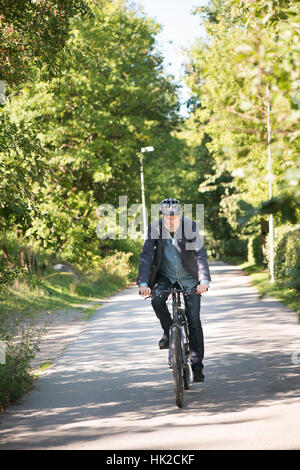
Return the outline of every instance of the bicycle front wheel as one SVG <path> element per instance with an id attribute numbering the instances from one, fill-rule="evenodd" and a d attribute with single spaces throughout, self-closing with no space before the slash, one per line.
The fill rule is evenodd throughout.
<path id="1" fill-rule="evenodd" d="M 179 408 L 183 408 L 183 394 L 184 390 L 183 375 L 183 365 L 181 345 L 180 334 L 178 327 L 173 327 L 171 334 L 171 341 L 172 363 L 173 374 L 175 397 L 176 403 Z"/>
<path id="2" fill-rule="evenodd" d="M 190 385 L 192 380 L 192 376 L 191 367 L 188 363 L 184 366 L 183 370 L 184 388 L 185 390 L 189 390 L 191 388 Z"/>

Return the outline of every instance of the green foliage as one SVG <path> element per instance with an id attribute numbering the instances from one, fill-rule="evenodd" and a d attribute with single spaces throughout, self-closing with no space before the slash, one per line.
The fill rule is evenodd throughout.
<path id="1" fill-rule="evenodd" d="M 263 296 L 267 295 L 277 299 L 282 303 L 287 306 L 292 310 L 300 315 L 300 292 L 295 289 L 290 288 L 285 286 L 282 282 L 277 281 L 273 283 L 270 280 L 270 273 L 264 269 L 263 270 L 259 268 L 255 265 L 253 265 L 248 262 L 243 263 L 239 266 L 247 272 L 250 277 L 250 281 L 253 286 L 257 289 L 263 299 Z M 236 259 L 237 264 L 241 264 L 237 260 Z"/>
<path id="2" fill-rule="evenodd" d="M 37 131 L 32 124 L 21 120 L 14 124 L 11 119 L 5 108 L 0 108 L 0 192 L 1 196 L 0 205 L 0 229 L 1 233 L 7 230 L 13 225 L 22 226 L 26 226 L 33 210 L 36 199 L 33 193 L 33 183 L 43 184 L 43 178 L 46 164 L 43 159 L 43 152 L 39 138 L 37 136 Z"/>
<path id="3" fill-rule="evenodd" d="M 35 378 L 32 371 L 31 362 L 38 350 L 41 337 L 48 326 L 39 320 L 39 312 L 64 308 L 74 308 L 74 303 L 78 304 L 90 301 L 96 302 L 100 299 L 126 287 L 128 281 L 134 277 L 136 265 L 131 261 L 132 253 L 117 251 L 98 260 L 94 259 L 95 266 L 89 265 L 89 271 L 75 276 L 71 273 L 54 273 L 49 267 L 44 276 L 37 277 L 26 274 L 16 277 L 17 268 L 9 268 L 6 261 L 3 262 L 0 280 L 0 285 L 2 289 L 0 293 L 0 341 L 5 344 L 6 352 L 5 364 L 0 364 L 0 411 L 15 402 L 27 391 L 33 386 Z M 137 247 L 127 245 L 124 240 L 123 249 L 130 248 L 137 252 Z M 11 253 L 12 247 L 12 240 L 8 244 L 12 261 L 16 257 Z M 76 273 L 76 268 L 72 268 Z"/>
<path id="4" fill-rule="evenodd" d="M 274 272 L 275 278 L 285 283 L 286 286 L 300 291 L 300 231 L 299 227 L 292 228 L 287 226 L 288 227 L 282 227 L 281 231 L 281 237 L 277 230 L 276 237 L 274 267 Z"/>
<path id="5" fill-rule="evenodd" d="M 287 170 L 292 173 L 299 154 L 299 139 L 298 122 L 300 110 L 298 96 L 300 72 L 299 49 L 300 39 L 299 30 L 296 26 L 300 16 L 299 2 L 226 1 L 212 0 L 207 7 L 196 9 L 205 19 L 204 25 L 209 38 L 197 41 L 190 53 L 190 62 L 187 68 L 187 82 L 193 93 L 195 106 L 191 113 L 190 124 L 198 133 L 198 139 L 205 131 L 212 139 L 207 145 L 218 163 L 225 164 L 227 170 L 233 174 L 238 173 L 234 180 L 243 200 L 256 207 L 268 199 L 267 162 L 267 107 L 270 102 L 271 109 L 270 115 L 272 136 L 271 144 L 273 163 L 273 194 L 280 199 Z M 295 213 L 295 209 L 282 205 L 288 219 Z M 289 190 L 291 206 L 296 204 L 297 197 L 296 192 Z"/>
<path id="6" fill-rule="evenodd" d="M 289 168 L 285 173 L 280 195 L 264 202 L 258 210 L 259 214 L 269 214 L 271 213 L 280 215 L 281 223 L 285 224 L 289 222 L 296 225 L 300 218 L 300 160 L 299 158 L 293 168 Z"/>
<path id="7" fill-rule="evenodd" d="M 0 257 L 0 293 L 4 291 L 7 287 L 7 286 L 12 284 L 15 279 L 19 279 L 23 278 L 24 274 L 24 270 L 21 267 L 17 266 L 10 266 L 4 258 Z"/>
<path id="8" fill-rule="evenodd" d="M 295 8 L 295 4 L 299 3 L 299 0 L 269 0 L 264 2 L 258 1 L 253 2 L 250 0 L 232 0 L 232 3 L 236 5 L 239 9 L 243 15 L 244 21 L 251 19 L 251 20 L 260 19 L 263 24 L 275 24 L 289 19 L 289 16 L 293 10 L 292 11 L 292 7 Z"/>
<path id="9" fill-rule="evenodd" d="M 295 224 L 300 221 L 299 164 L 300 136 L 298 126 L 299 119 L 300 49 L 299 21 L 300 17 L 300 2 L 287 1 L 211 0 L 207 6 L 195 8 L 195 14 L 201 15 L 207 33 L 206 37 L 197 41 L 189 54 L 189 62 L 186 73 L 186 81 L 192 91 L 191 113 L 187 125 L 193 143 L 199 143 L 206 133 L 210 138 L 206 145 L 216 166 L 233 177 L 220 199 L 217 215 L 225 218 L 230 227 L 223 238 L 218 232 L 220 253 L 232 252 L 230 239 L 249 237 L 249 260 L 259 265 L 266 263 L 266 216 L 271 213 L 275 214 L 275 226 L 288 221 Z M 268 151 L 268 105 L 270 110 L 270 117 L 273 197 L 269 200 Z M 290 257 L 291 267 L 284 272 L 294 286 L 298 263 Z M 201 185 L 203 197 L 207 197 L 206 209 L 212 194 L 209 182 Z M 208 218 L 217 227 L 217 219 L 213 220 L 214 210 Z M 213 190 L 220 190 L 220 180 Z"/>
<path id="10" fill-rule="evenodd" d="M 246 259 L 251 263 L 256 265 L 257 266 L 263 266 L 264 261 L 262 249 L 262 244 L 261 235 L 251 235 L 253 236 L 249 237 L 248 244 L 248 256 Z"/>
<path id="11" fill-rule="evenodd" d="M 123 260 L 118 265 L 113 264 L 113 269 L 111 273 L 110 269 L 113 259 L 116 260 L 116 256 L 104 263 L 99 269 L 85 273 L 84 277 L 79 281 L 73 281 L 70 285 L 70 293 L 79 297 L 82 298 L 94 299 L 106 297 L 119 290 L 126 287 L 128 281 L 130 270 L 130 266 L 126 262 L 124 256 L 120 255 L 118 258 Z M 121 272 L 121 267 L 122 265 L 125 271 Z"/>
<path id="12" fill-rule="evenodd" d="M 131 253 L 126 253 L 119 251 L 117 251 L 110 256 L 105 258 L 100 266 L 106 271 L 112 275 L 116 275 L 120 277 L 128 278 L 129 273 L 130 271 L 129 260 L 131 256 Z"/>
<path id="13" fill-rule="evenodd" d="M 219 248 L 221 257 L 227 258 L 228 257 L 236 257 L 242 260 L 247 260 L 248 252 L 248 243 L 246 239 L 227 239 L 225 238 L 219 242 Z"/>
<path id="14" fill-rule="evenodd" d="M 45 76 L 50 76 L 58 72 L 61 66 L 62 54 L 69 28 L 70 18 L 76 15 L 83 16 L 89 12 L 88 3 L 83 0 L 13 0 L 0 0 L 0 41 L 1 45 L 0 56 L 0 78 L 12 87 L 19 85 L 30 76 L 34 66 L 42 69 Z"/>
<path id="15" fill-rule="evenodd" d="M 14 315 L 5 316 L 2 312 L 0 324 L 0 339 L 5 346 L 5 363 L 0 365 L 0 410 L 15 402 L 27 391 L 33 386 L 34 381 L 34 377 L 32 373 L 31 362 L 38 350 L 39 341 L 44 329 L 43 327 L 37 327 L 35 322 L 25 322 L 23 317 Z"/>
<path id="16" fill-rule="evenodd" d="M 288 223 L 296 224 L 299 219 L 300 211 L 300 160 L 298 160 L 295 166 L 286 171 L 284 176 L 284 180 L 280 186 L 281 192 L 279 195 L 261 203 L 259 207 L 254 207 L 243 200 L 239 201 L 239 206 L 242 212 L 237 218 L 238 222 L 242 224 L 248 223 L 254 216 L 263 216 L 267 214 L 277 214 L 281 223 L 283 224 Z"/>
<path id="17" fill-rule="evenodd" d="M 118 205 L 120 195 L 127 195 L 129 205 L 140 200 L 140 178 L 138 154 L 141 148 L 151 144 L 156 148 L 160 167 L 154 161 L 146 170 L 146 182 L 155 186 L 158 193 L 168 178 L 161 170 L 166 162 L 172 171 L 177 157 L 177 150 L 186 148 L 177 137 L 171 134 L 179 123 L 177 85 L 163 74 L 162 58 L 155 48 L 155 37 L 159 30 L 157 23 L 127 8 L 125 0 L 83 0 L 18 0 L 11 2 L 0 0 L 0 79 L 6 83 L 7 99 L 0 107 L 0 228 L 5 260 L 1 260 L 0 273 L 1 289 L 0 300 L 1 340 L 7 341 L 7 364 L 1 369 L 0 386 L 0 404 L 4 406 L 14 400 L 33 383 L 30 362 L 37 344 L 30 331 L 18 342 L 18 325 L 26 319 L 26 315 L 50 308 L 69 307 L 73 301 L 80 302 L 111 294 L 136 277 L 139 243 L 117 240 L 98 240 L 96 233 L 97 218 L 96 209 L 102 203 Z M 81 276 L 53 273 L 49 265 L 56 259 L 69 262 L 81 271 Z M 159 181 L 155 182 L 151 167 L 159 170 Z M 16 328 L 13 332 L 3 318 L 10 318 Z M 10 243 L 9 233 L 18 237 L 18 244 Z M 17 275 L 18 268 L 24 274 L 22 278 Z M 41 261 L 49 266 L 40 269 Z"/>
<path id="18" fill-rule="evenodd" d="M 137 276 L 139 257 L 142 250 L 143 240 L 139 239 L 134 240 L 129 238 L 125 239 L 108 240 L 106 245 L 101 244 L 100 255 L 102 260 L 98 261 L 96 260 L 95 268 L 99 269 L 102 264 L 107 272 L 108 266 L 111 266 L 113 270 L 117 270 L 122 278 L 125 273 L 127 280 L 135 280 Z M 114 266 L 113 257 L 111 260 L 109 256 L 113 256 L 116 260 L 116 266 Z"/>
<path id="19" fill-rule="evenodd" d="M 96 252 L 98 244 L 95 235 L 97 206 L 102 203 L 118 204 L 119 195 L 126 194 L 131 201 L 140 200 L 139 161 L 136 154 L 144 144 L 167 135 L 177 122 L 177 106 L 176 88 L 162 73 L 162 59 L 154 50 L 154 37 L 159 29 L 155 23 L 126 10 L 122 2 L 105 1 L 100 8 L 93 6 L 93 16 L 83 20 L 73 19 L 68 40 L 65 47 L 68 51 L 68 68 L 65 73 L 45 83 L 38 74 L 35 82 L 28 84 L 18 96 L 14 97 L 7 106 L 13 121 L 23 119 L 33 124 L 38 122 L 41 127 L 39 135 L 46 155 L 48 168 L 43 187 L 36 186 L 33 191 L 39 202 L 38 210 L 26 234 L 26 238 L 34 238 L 43 249 L 61 253 L 71 262 L 82 262 Z"/>
<path id="20" fill-rule="evenodd" d="M 25 274 L 21 277 L 16 279 L 9 279 L 5 289 L 0 293 L 0 322 L 3 326 L 5 318 L 11 318 L 12 323 L 18 323 L 18 318 L 26 319 L 30 317 L 34 319 L 39 312 L 43 311 L 72 308 L 74 303 L 79 304 L 87 301 L 90 296 L 93 299 L 103 296 L 108 295 L 121 288 L 125 288 L 128 282 L 135 277 L 136 273 L 135 271 L 136 267 L 131 260 L 131 253 L 118 252 L 99 258 L 98 263 L 94 260 L 94 264 L 89 263 L 89 269 L 79 271 L 76 266 L 69 265 L 73 272 L 56 272 L 49 266 L 44 274 L 37 277 L 33 274 Z"/>

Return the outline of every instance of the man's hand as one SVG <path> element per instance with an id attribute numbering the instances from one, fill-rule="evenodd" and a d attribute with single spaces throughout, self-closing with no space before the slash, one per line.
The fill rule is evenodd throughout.
<path id="1" fill-rule="evenodd" d="M 208 285 L 204 284 L 198 284 L 197 287 L 197 294 L 201 294 L 205 293 L 208 289 Z"/>
<path id="2" fill-rule="evenodd" d="M 146 286 L 140 286 L 139 289 L 140 293 L 143 297 L 150 296 L 151 294 L 151 288 Z"/>

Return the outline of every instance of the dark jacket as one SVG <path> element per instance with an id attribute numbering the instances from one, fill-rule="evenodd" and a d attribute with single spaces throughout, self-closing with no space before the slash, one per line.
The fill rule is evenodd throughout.
<path id="1" fill-rule="evenodd" d="M 204 245 L 202 246 L 201 240 L 197 228 L 196 222 L 182 216 L 182 238 L 178 240 L 178 251 L 179 249 L 182 264 L 185 270 L 194 277 L 197 282 L 204 280 L 211 280 L 207 258 L 207 254 Z M 137 283 L 147 283 L 151 288 L 154 286 L 157 274 L 160 268 L 164 253 L 165 241 L 162 236 L 162 219 L 149 225 L 147 238 L 145 241 L 142 252 L 139 258 L 139 271 Z M 187 238 L 184 231 L 184 225 L 187 221 L 190 225 L 194 234 L 191 238 Z M 187 249 L 190 243 L 194 243 L 194 249 Z"/>

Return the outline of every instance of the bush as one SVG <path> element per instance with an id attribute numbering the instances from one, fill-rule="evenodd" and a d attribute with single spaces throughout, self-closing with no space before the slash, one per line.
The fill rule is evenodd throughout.
<path id="1" fill-rule="evenodd" d="M 263 256 L 261 235 L 254 235 L 249 238 L 248 245 L 248 261 L 253 264 L 255 264 L 258 266 L 262 266 L 264 261 Z"/>
<path id="2" fill-rule="evenodd" d="M 224 256 L 233 257 L 237 257 L 244 260 L 247 260 L 247 240 L 243 239 L 229 239 L 225 240 L 222 240 L 219 246 L 219 249 L 221 257 Z"/>
<path id="3" fill-rule="evenodd" d="M 27 391 L 32 388 L 35 378 L 32 372 L 31 361 L 37 352 L 41 336 L 47 325 L 38 328 L 34 325 L 38 320 L 38 312 L 49 308 L 53 309 L 68 305 L 72 300 L 72 296 L 100 298 L 111 294 L 126 286 L 137 268 L 136 260 L 140 251 L 140 245 L 124 241 L 120 252 L 120 246 L 109 246 L 106 252 L 98 254 L 90 253 L 90 257 L 85 260 L 89 269 L 79 273 L 72 264 L 72 272 L 54 272 L 50 267 L 47 276 L 41 277 L 34 274 L 26 273 L 24 269 L 16 267 L 10 267 L 4 258 L 0 259 L 0 282 L 2 289 L 0 293 L 0 360 L 5 345 L 5 363 L 0 365 L 0 411 L 17 400 Z M 12 248 L 9 253 L 11 261 L 16 261 L 12 255 L 14 252 Z M 54 264 L 45 258 L 49 265 Z M 7 286 L 12 284 L 12 288 L 8 290 Z M 28 317 L 33 318 L 29 322 Z"/>
<path id="4" fill-rule="evenodd" d="M 0 410 L 15 402 L 27 391 L 32 388 L 35 378 L 32 373 L 31 362 L 38 350 L 38 347 L 44 328 L 38 328 L 33 324 L 26 324 L 19 319 L 13 318 L 6 319 L 2 318 L 1 320 L 0 337 L 2 349 L 2 356 L 5 351 L 4 357 L 1 358 L 3 363 L 0 364 Z"/>
<path id="5" fill-rule="evenodd" d="M 18 278 L 22 278 L 24 274 L 24 270 L 21 267 L 9 266 L 5 259 L 0 257 L 0 293 L 4 291 L 8 285 L 12 284 L 14 280 Z"/>
<path id="6" fill-rule="evenodd" d="M 298 227 L 291 228 L 290 225 L 286 227 L 280 227 L 280 230 L 275 231 L 275 246 L 274 273 L 276 280 L 280 280 L 288 287 L 296 289 L 300 291 L 300 228 Z"/>
<path id="7" fill-rule="evenodd" d="M 117 251 L 110 256 L 104 258 L 101 266 L 107 273 L 118 276 L 128 278 L 130 271 L 130 267 L 129 260 L 132 255 L 132 253 L 119 252 Z"/>

